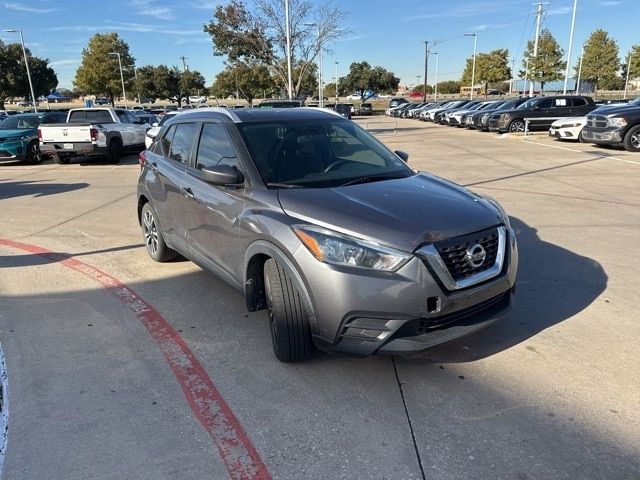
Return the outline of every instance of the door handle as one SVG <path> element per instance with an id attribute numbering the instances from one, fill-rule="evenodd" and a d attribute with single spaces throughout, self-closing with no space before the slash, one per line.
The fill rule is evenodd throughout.
<path id="1" fill-rule="evenodd" d="M 195 197 L 191 188 L 187 187 L 182 187 L 180 190 L 181 193 L 185 198 L 190 199 L 194 199 Z"/>

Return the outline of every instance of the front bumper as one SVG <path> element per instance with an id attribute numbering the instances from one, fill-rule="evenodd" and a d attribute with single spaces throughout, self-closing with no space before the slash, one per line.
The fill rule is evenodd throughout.
<path id="1" fill-rule="evenodd" d="M 421 259 L 416 256 L 395 273 L 383 273 L 332 267 L 318 262 L 303 246 L 293 254 L 300 272 L 304 272 L 306 288 L 309 293 L 315 316 L 314 343 L 325 351 L 364 355 L 380 352 L 395 353 L 420 351 L 478 331 L 503 317 L 512 306 L 517 271 L 518 255 L 514 232 L 508 229 L 508 240 L 505 247 L 505 261 L 501 274 L 487 281 L 461 290 L 448 291 L 434 277 Z"/>
<path id="2" fill-rule="evenodd" d="M 624 136 L 624 131 L 617 127 L 597 128 L 586 126 L 582 129 L 582 136 L 585 141 L 592 143 L 607 145 L 618 145 L 622 144 Z"/>

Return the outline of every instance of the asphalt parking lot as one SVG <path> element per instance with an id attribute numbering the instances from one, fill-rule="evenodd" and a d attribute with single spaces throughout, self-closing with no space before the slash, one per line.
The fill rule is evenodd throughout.
<path id="1" fill-rule="evenodd" d="M 7 479 L 209 478 L 346 479 L 640 479 L 640 359 L 638 355 L 640 316 L 634 299 L 640 288 L 636 256 L 640 231 L 640 155 L 583 144 L 562 144 L 541 135 L 523 139 L 400 120 L 395 134 L 390 130 L 395 120 L 369 120 L 387 146 L 410 153 L 410 164 L 497 198 L 511 215 L 521 251 L 516 306 L 507 319 L 471 337 L 410 357 L 376 356 L 364 359 L 315 353 L 310 362 L 292 365 L 279 363 L 272 353 L 265 312 L 247 313 L 241 294 L 186 260 L 158 265 L 147 257 L 136 218 L 137 156 L 128 156 L 117 166 L 92 162 L 57 165 L 49 161 L 40 165 L 0 164 L 0 337 L 8 375 L 3 387 L 3 414 L 8 410 L 9 424 L 2 476 Z"/>

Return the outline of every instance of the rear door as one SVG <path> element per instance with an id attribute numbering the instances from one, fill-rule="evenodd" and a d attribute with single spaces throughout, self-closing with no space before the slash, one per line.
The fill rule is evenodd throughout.
<path id="1" fill-rule="evenodd" d="M 116 110 L 115 112 L 119 120 L 118 130 L 121 134 L 123 145 L 127 147 L 135 143 L 135 138 L 133 126 L 130 121 L 125 110 Z"/>
<path id="2" fill-rule="evenodd" d="M 193 195 L 185 216 L 187 241 L 189 245 L 189 255 L 197 261 L 205 265 L 232 283 L 241 284 L 240 274 L 248 239 L 241 239 L 239 218 L 244 210 L 245 202 L 245 189 L 212 185 L 202 180 L 202 169 L 224 164 L 236 167 L 241 171 L 245 171 L 238 157 L 236 147 L 225 125 L 219 122 L 207 122 L 202 124 L 199 134 L 198 145 L 191 167 L 187 169 L 187 181 Z"/>

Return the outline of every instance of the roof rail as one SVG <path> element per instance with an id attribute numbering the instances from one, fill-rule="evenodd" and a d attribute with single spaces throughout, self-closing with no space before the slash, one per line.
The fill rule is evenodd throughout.
<path id="1" fill-rule="evenodd" d="M 342 115 L 332 109 L 321 107 L 300 107 L 306 110 L 320 111 L 329 114 L 340 117 L 342 117 Z"/>
<path id="2" fill-rule="evenodd" d="M 240 123 L 241 121 L 239 117 L 231 110 L 227 108 L 219 107 L 205 107 L 201 108 L 193 109 L 186 111 L 180 113 L 185 113 L 198 112 L 196 113 L 209 112 L 219 113 L 228 117 L 235 123 Z"/>

